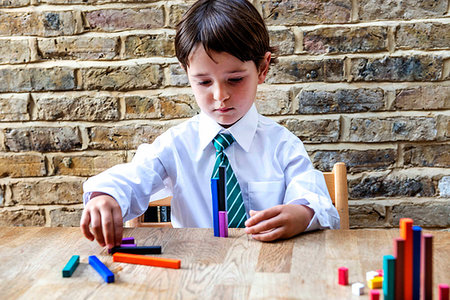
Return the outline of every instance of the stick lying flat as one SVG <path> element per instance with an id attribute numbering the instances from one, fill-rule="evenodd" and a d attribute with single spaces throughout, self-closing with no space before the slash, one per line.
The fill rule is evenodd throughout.
<path id="1" fill-rule="evenodd" d="M 109 283 L 114 282 L 114 273 L 113 273 L 94 255 L 90 256 L 89 257 L 89 264 L 101 275 L 105 282 Z"/>
<path id="2" fill-rule="evenodd" d="M 113 255 L 113 262 L 121 262 L 133 264 L 147 265 L 150 266 L 170 268 L 179 269 L 181 265 L 181 260 L 175 259 L 162 258 L 146 256 L 142 255 L 123 253 L 118 252 Z"/>
<path id="3" fill-rule="evenodd" d="M 62 276 L 65 277 L 71 277 L 71 276 L 77 267 L 79 263 L 80 257 L 79 255 L 73 255 L 66 265 L 63 269 L 62 272 Z"/>
<path id="4" fill-rule="evenodd" d="M 122 246 L 120 247 L 115 247 L 111 248 L 109 252 L 113 253 L 113 254 L 117 252 L 125 253 L 140 254 L 160 254 L 162 253 L 161 246 L 138 246 L 132 247 L 126 246 Z"/>

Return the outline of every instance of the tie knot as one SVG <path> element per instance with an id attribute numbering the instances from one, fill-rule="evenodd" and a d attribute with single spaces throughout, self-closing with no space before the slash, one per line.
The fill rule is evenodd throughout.
<path id="1" fill-rule="evenodd" d="M 233 135 L 220 133 L 213 139 L 213 144 L 217 151 L 222 151 L 232 144 L 234 141 Z"/>

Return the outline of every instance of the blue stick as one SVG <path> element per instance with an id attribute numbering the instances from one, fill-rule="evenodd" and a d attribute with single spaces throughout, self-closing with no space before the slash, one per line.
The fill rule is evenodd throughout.
<path id="1" fill-rule="evenodd" d="M 79 263 L 80 256 L 78 255 L 73 255 L 66 265 L 65 266 L 62 271 L 62 276 L 65 277 L 71 277 L 73 273 L 77 267 Z"/>
<path id="2" fill-rule="evenodd" d="M 421 280 L 420 276 L 421 272 L 421 246 L 422 232 L 422 228 L 419 226 L 414 226 L 412 227 L 413 235 L 413 300 L 419 300 L 420 298 L 420 290 Z"/>
<path id="3" fill-rule="evenodd" d="M 89 257 L 89 264 L 101 275 L 105 282 L 109 283 L 114 282 L 114 273 L 113 273 L 94 255 L 90 256 Z"/>
<path id="4" fill-rule="evenodd" d="M 214 236 L 219 237 L 219 212 L 218 205 L 219 207 L 218 198 L 218 178 L 212 178 L 211 181 L 212 202 L 213 225 L 214 231 Z"/>

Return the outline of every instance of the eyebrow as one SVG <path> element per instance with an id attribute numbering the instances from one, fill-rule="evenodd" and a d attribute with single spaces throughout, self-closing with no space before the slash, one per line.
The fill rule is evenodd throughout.
<path id="1" fill-rule="evenodd" d="M 226 72 L 227 75 L 230 74 L 243 73 L 247 71 L 248 70 L 233 70 L 235 71 Z M 199 73 L 197 74 L 193 74 L 190 76 L 195 77 L 202 77 L 209 76 L 209 74 L 203 73 Z"/>

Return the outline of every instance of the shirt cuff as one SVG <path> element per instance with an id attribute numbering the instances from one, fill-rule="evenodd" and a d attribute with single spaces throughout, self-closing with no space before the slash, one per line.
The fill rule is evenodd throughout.
<path id="1" fill-rule="evenodd" d="M 289 204 L 302 205 L 306 206 L 313 210 L 314 214 L 307 227 L 305 230 L 305 232 L 307 231 L 311 231 L 319 229 L 321 229 L 321 226 L 318 220 L 317 215 L 315 211 L 308 201 L 304 199 L 295 199 L 285 204 Z"/>

